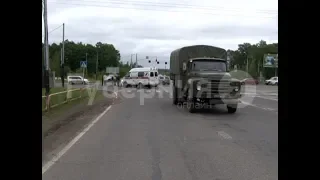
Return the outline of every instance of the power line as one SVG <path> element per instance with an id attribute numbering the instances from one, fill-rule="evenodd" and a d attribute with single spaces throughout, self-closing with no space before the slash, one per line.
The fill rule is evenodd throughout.
<path id="1" fill-rule="evenodd" d="M 169 12 L 179 12 L 190 13 L 194 13 L 196 12 L 188 11 L 175 10 L 171 10 L 165 9 L 167 10 L 161 9 L 150 9 L 135 7 L 126 7 L 120 6 L 102 5 L 84 4 L 72 3 L 68 3 L 54 2 L 50 2 L 56 4 L 60 4 L 76 6 L 92 7 L 107 8 L 112 8 L 125 9 L 142 10 L 156 11 Z M 225 14 L 225 16 L 234 16 L 251 17 L 258 17 L 256 16 L 250 15 L 232 14 Z M 206 12 L 200 11 L 202 12 L 197 12 L 195 13 L 205 14 L 218 15 L 222 15 L 218 13 Z M 266 18 L 276 18 L 278 17 L 272 16 L 261 16 L 259 17 Z M 129 5 L 131 4 L 127 4 L 125 5 Z M 117 4 L 115 3 L 114 3 L 112 4 Z M 199 10 L 198 8 L 197 10 Z"/>
<path id="2" fill-rule="evenodd" d="M 61 27 L 62 25 L 63 27 L 63 24 L 61 25 L 58 27 L 57 27 L 54 29 L 48 32 L 48 34 L 49 34 L 54 31 Z M 43 37 L 43 36 L 42 35 L 42 37 Z"/>
<path id="3" fill-rule="evenodd" d="M 121 1 L 115 0 L 102 1 L 86 0 L 85 0 L 68 0 L 68 2 L 72 2 L 90 3 L 109 4 L 129 5 L 137 5 L 146 6 L 161 7 L 178 8 L 197 9 L 201 9 L 214 10 L 233 11 L 238 11 L 241 9 L 237 8 L 230 8 L 214 6 L 201 6 L 192 4 L 172 3 L 165 3 L 145 1 L 122 0 Z M 279 12 L 276 10 L 263 10 L 259 9 L 261 10 L 250 10 L 253 11 L 258 12 L 266 14 L 276 14 Z"/>

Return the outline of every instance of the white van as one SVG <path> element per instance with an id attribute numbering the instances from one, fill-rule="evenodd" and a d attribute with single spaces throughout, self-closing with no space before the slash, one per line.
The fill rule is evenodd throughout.
<path id="1" fill-rule="evenodd" d="M 150 88 L 153 87 L 157 87 L 159 84 L 158 75 L 158 71 L 156 68 L 152 68 L 151 67 L 147 68 L 134 68 L 130 70 L 128 74 L 124 77 L 122 83 L 124 87 L 131 86 L 141 87 L 146 86 Z"/>

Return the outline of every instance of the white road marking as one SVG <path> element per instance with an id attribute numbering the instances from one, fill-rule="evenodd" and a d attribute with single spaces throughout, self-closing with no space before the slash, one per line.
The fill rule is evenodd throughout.
<path id="1" fill-rule="evenodd" d="M 239 94 L 246 95 L 257 95 L 257 93 L 252 93 L 244 92 Z"/>
<path id="2" fill-rule="evenodd" d="M 43 174 L 53 165 L 76 143 L 84 134 L 100 120 L 102 116 L 106 114 L 109 110 L 111 108 L 111 104 L 107 109 L 100 114 L 96 119 L 89 123 L 87 127 L 84 129 L 70 142 L 55 156 L 42 167 L 42 174 Z"/>
<path id="3" fill-rule="evenodd" d="M 169 91 L 163 87 L 161 86 L 159 86 L 161 89 L 167 93 L 169 93 Z"/>
<path id="4" fill-rule="evenodd" d="M 275 109 L 271 108 L 263 108 L 263 109 L 271 111 L 275 111 Z"/>
<path id="5" fill-rule="evenodd" d="M 241 103 L 247 105 L 261 109 L 269 111 L 278 111 L 276 109 L 270 108 L 261 107 L 251 103 L 243 101 L 242 99 L 241 102 Z"/>
<path id="6" fill-rule="evenodd" d="M 241 103 L 247 105 L 259 108 L 259 107 L 255 105 L 245 101 L 241 100 Z"/>
<path id="7" fill-rule="evenodd" d="M 255 96 L 258 98 L 265 99 L 269 100 L 278 101 L 278 99 L 272 98 L 261 96 Z"/>
<path id="8" fill-rule="evenodd" d="M 259 94 L 255 93 L 240 93 L 244 96 L 242 97 L 247 96 L 253 97 L 269 100 L 278 101 L 278 100 L 277 98 L 267 97 L 270 96 L 276 96 L 278 95 L 270 94 L 264 94 L 262 95 L 258 93 Z"/>
<path id="9" fill-rule="evenodd" d="M 232 137 L 230 135 L 223 131 L 217 131 L 218 135 L 225 139 L 229 139 L 228 140 L 232 139 Z"/>

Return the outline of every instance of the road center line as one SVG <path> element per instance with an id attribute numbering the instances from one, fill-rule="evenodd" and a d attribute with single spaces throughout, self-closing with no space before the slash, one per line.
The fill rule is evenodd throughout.
<path id="1" fill-rule="evenodd" d="M 88 124 L 86 128 L 84 129 L 71 141 L 55 156 L 42 167 L 42 174 L 43 174 L 53 165 L 76 143 L 84 134 L 100 120 L 102 116 L 106 114 L 109 110 L 111 107 L 111 105 L 107 107 L 106 110 L 101 113 L 98 117 Z"/>

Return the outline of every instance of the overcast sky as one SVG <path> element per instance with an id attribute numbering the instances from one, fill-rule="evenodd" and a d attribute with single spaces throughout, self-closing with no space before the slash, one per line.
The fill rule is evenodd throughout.
<path id="1" fill-rule="evenodd" d="M 48 4 L 48 21 L 49 31 L 53 31 L 49 34 L 49 43 L 60 43 L 62 39 L 62 28 L 55 29 L 65 22 L 65 38 L 77 42 L 81 41 L 85 43 L 90 43 L 94 45 L 97 41 L 113 44 L 120 52 L 124 62 L 130 61 L 130 54 L 137 53 L 139 62 L 142 66 L 148 66 L 145 56 L 157 56 L 161 64 L 159 67 L 164 67 L 164 62 L 168 61 L 171 51 L 184 46 L 191 45 L 202 44 L 218 46 L 227 49 L 237 49 L 237 45 L 244 42 L 257 43 L 262 39 L 270 43 L 278 41 L 278 0 L 196 0 L 198 1 L 190 0 L 47 0 Z"/>

